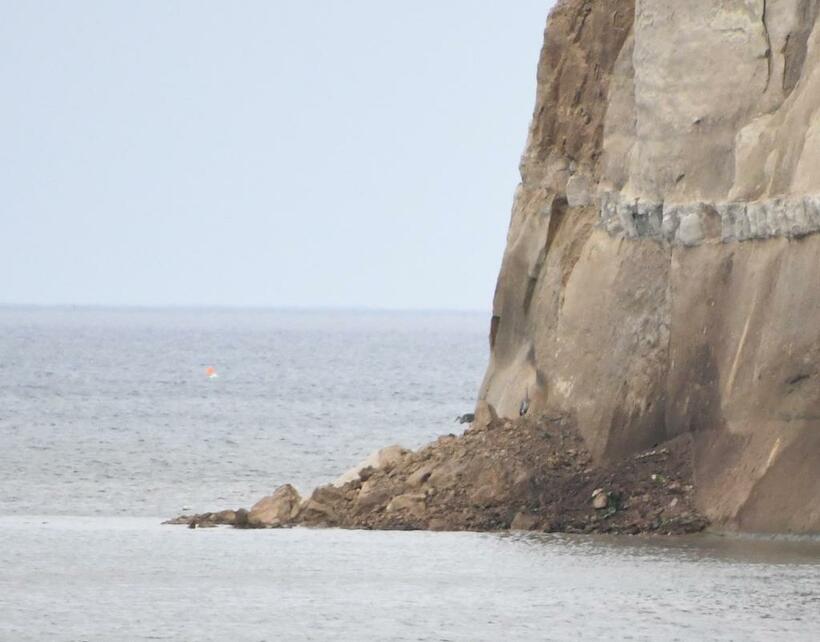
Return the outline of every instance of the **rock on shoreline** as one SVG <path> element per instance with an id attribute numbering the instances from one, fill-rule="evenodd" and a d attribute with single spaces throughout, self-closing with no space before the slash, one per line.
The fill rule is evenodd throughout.
<path id="1" fill-rule="evenodd" d="M 488 406 L 462 436 L 447 435 L 414 452 L 401 449 L 384 459 L 384 465 L 359 467 L 357 476 L 340 485 L 319 486 L 304 500 L 290 484 L 280 486 L 273 494 L 260 500 L 248 511 L 224 511 L 176 518 L 167 523 L 186 524 L 193 528 L 226 524 L 241 528 L 273 528 L 295 526 L 399 530 L 499 531 L 514 530 L 579 533 L 676 534 L 699 532 L 708 522 L 694 507 L 691 459 L 691 437 L 684 435 L 643 453 L 596 465 L 575 426 L 565 417 L 524 417 L 515 421 L 498 419 Z"/>

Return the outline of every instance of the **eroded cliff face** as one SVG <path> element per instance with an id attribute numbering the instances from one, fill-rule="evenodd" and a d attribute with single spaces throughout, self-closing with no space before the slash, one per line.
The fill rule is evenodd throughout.
<path id="1" fill-rule="evenodd" d="M 529 414 L 571 416 L 596 460 L 605 461 L 631 454 L 684 433 L 693 434 L 697 505 L 716 525 L 753 531 L 820 532 L 820 19 L 820 0 L 562 0 L 551 13 L 539 66 L 537 97 L 494 303 L 490 364 L 479 396 L 503 416 L 517 416 L 522 399 L 529 400 Z"/>
<path id="2" fill-rule="evenodd" d="M 242 528 L 273 528 L 297 525 L 363 528 L 474 530 L 517 529 L 593 533 L 691 533 L 712 526 L 753 531 L 820 532 L 820 25 L 820 0 L 562 0 L 551 13 L 538 70 L 537 97 L 495 298 L 490 334 L 491 360 L 470 427 L 462 436 L 447 435 L 413 453 L 398 447 L 383 449 L 332 484 L 318 487 L 305 499 L 285 484 L 249 509 L 178 517 L 170 521 L 196 527 L 230 524 Z"/>

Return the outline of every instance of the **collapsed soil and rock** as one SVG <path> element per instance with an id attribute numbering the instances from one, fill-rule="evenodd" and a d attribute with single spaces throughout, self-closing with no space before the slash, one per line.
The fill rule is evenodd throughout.
<path id="1" fill-rule="evenodd" d="M 297 526 L 406 530 L 410 529 L 492 531 L 511 529 L 571 533 L 644 533 L 677 534 L 701 531 L 708 523 L 694 508 L 690 437 L 682 436 L 644 452 L 611 462 L 596 465 L 572 421 L 565 417 L 524 417 L 516 421 L 499 419 L 486 408 L 462 436 L 446 435 L 415 452 L 393 448 L 380 467 L 363 466 L 350 482 L 318 487 L 304 501 L 293 487 L 286 484 L 248 510 L 231 510 L 177 518 L 169 523 L 188 524 L 191 528 L 228 524 L 242 528 L 263 528 Z"/>

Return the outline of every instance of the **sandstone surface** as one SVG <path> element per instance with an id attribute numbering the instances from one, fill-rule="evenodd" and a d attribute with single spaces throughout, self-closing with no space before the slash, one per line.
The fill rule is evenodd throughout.
<path id="1" fill-rule="evenodd" d="M 273 494 L 260 500 L 250 508 L 247 519 L 248 525 L 254 527 L 276 527 L 290 522 L 299 511 L 302 500 L 297 490 L 288 483 L 276 489 Z"/>
<path id="2" fill-rule="evenodd" d="M 491 530 L 507 528 L 583 532 L 693 532 L 711 522 L 715 528 L 762 532 L 820 533 L 820 13 L 820 0 L 559 0 L 551 13 L 538 66 L 536 104 L 523 157 L 490 323 L 491 356 L 470 429 L 463 436 L 446 436 L 415 453 L 394 449 L 389 457 L 376 456 L 311 495 L 283 525 Z M 208 523 L 199 515 L 180 522 Z M 236 526 L 252 526 L 237 513 Z"/>
<path id="3" fill-rule="evenodd" d="M 693 0 L 683 3 L 670 0 L 564 0 L 553 10 L 539 67 L 537 99 L 495 298 L 491 336 L 492 358 L 479 396 L 502 416 L 513 417 L 526 394 L 536 412 L 573 416 L 596 462 L 611 460 L 685 433 L 693 437 L 697 506 L 719 527 L 756 531 L 820 532 L 820 526 L 820 166 L 820 33 L 818 0 Z"/>

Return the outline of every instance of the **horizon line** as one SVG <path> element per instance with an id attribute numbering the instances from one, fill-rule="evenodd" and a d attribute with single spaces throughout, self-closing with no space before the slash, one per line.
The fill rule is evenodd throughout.
<path id="1" fill-rule="evenodd" d="M 132 310 L 136 311 L 167 310 L 260 311 L 299 312 L 336 312 L 409 313 L 474 313 L 491 314 L 491 310 L 485 310 L 477 308 L 411 307 L 391 307 L 356 305 L 345 306 L 327 305 L 276 305 L 254 304 L 208 304 L 202 303 L 180 304 L 164 304 L 118 303 L 114 304 L 102 303 L 52 303 L 6 302 L 0 301 L 0 308 L 57 309 L 111 310 Z"/>

